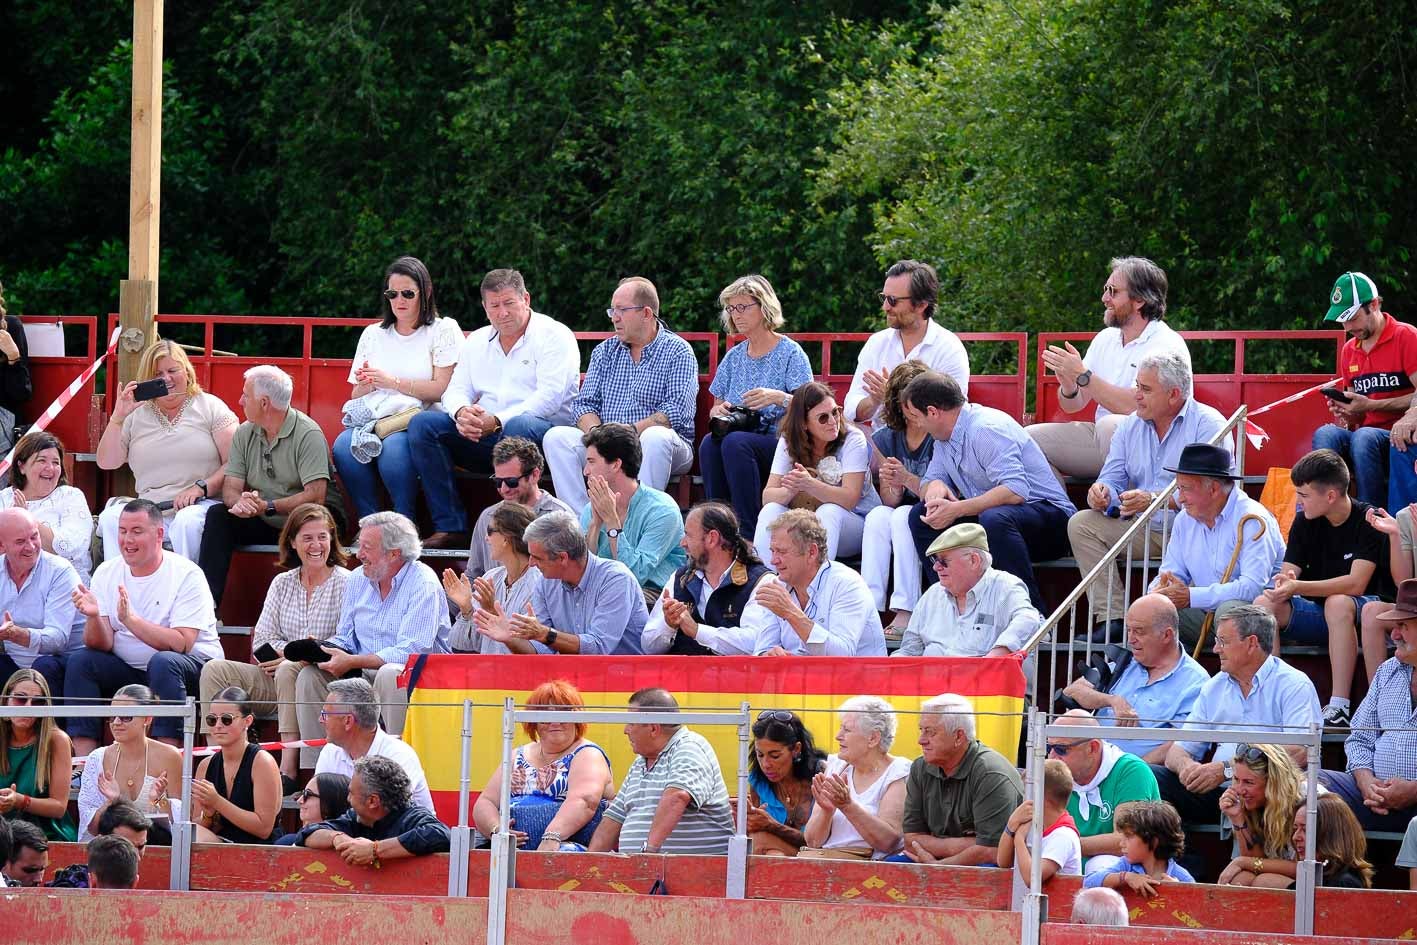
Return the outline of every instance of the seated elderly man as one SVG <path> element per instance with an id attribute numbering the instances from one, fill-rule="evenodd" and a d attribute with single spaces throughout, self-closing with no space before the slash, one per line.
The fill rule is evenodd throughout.
<path id="1" fill-rule="evenodd" d="M 536 443 L 523 437 L 509 436 L 497 442 L 491 453 L 493 481 L 501 502 L 487 506 L 478 516 L 473 528 L 465 573 L 470 581 L 496 566 L 491 560 L 488 536 L 493 514 L 501 503 L 515 503 L 530 509 L 536 517 L 553 511 L 574 512 L 568 505 L 547 491 L 541 489 L 539 484 L 545 465 L 542 453 Z"/>
<path id="2" fill-rule="evenodd" d="M 1274 616 L 1262 608 L 1248 604 L 1235 606 L 1218 618 L 1214 646 L 1221 670 L 1202 687 L 1183 729 L 1267 728 L 1294 733 L 1322 720 L 1316 689 L 1309 678 L 1272 655 L 1276 630 Z M 1163 799 L 1173 804 L 1187 823 L 1214 823 L 1217 818 L 1224 785 L 1231 780 L 1235 744 L 1176 740 L 1168 748 L 1164 765 L 1152 765 Z M 1305 751 L 1300 745 L 1288 748 L 1297 765 L 1305 765 Z"/>
<path id="3" fill-rule="evenodd" d="M 1242 476 L 1232 471 L 1232 456 L 1221 447 L 1196 442 L 1183 448 L 1179 462 L 1166 470 L 1176 474 L 1176 493 L 1183 512 L 1176 517 L 1158 574 L 1149 589 L 1170 599 L 1180 612 L 1182 641 L 1189 646 L 1197 640 L 1207 612 L 1215 611 L 1218 618 L 1230 602 L 1250 603 L 1280 570 L 1285 550 L 1284 538 L 1272 514 L 1235 484 Z M 1238 542 L 1242 544 L 1234 568 L 1225 579 Z M 1259 521 L 1242 521 L 1252 516 Z"/>
<path id="4" fill-rule="evenodd" d="M 213 599 L 201 571 L 190 560 L 163 549 L 164 519 L 156 504 L 138 498 L 125 505 L 119 517 L 120 558 L 103 562 L 93 573 L 92 590 L 77 584 L 72 597 L 77 609 L 85 618 L 84 647 L 71 655 L 66 666 L 64 695 L 67 700 L 95 701 L 111 696 L 117 689 L 132 683 L 146 683 L 160 700 L 180 702 L 199 692 L 200 671 L 207 661 L 224 656 L 217 632 Z M 74 718 L 68 724 L 76 758 L 85 756 L 98 746 L 100 718 Z M 180 719 L 158 718 L 152 721 L 151 737 L 179 745 Z"/>
<path id="5" fill-rule="evenodd" d="M 64 693 L 64 671 L 70 653 L 82 647 L 85 618 L 77 612 L 72 596 L 81 579 L 69 560 L 42 549 L 38 523 L 27 509 L 13 507 L 0 510 L 0 557 L 4 558 L 0 573 L 0 613 L 8 615 L 0 626 L 0 679 L 7 679 L 19 668 L 32 668 L 45 677 L 52 693 Z"/>
<path id="6" fill-rule="evenodd" d="M 1217 410 L 1192 398 L 1192 373 L 1183 347 L 1180 352 L 1168 350 L 1154 352 L 1143 358 L 1137 368 L 1134 395 L 1135 412 L 1120 418 L 1100 473 L 1086 495 L 1088 508 L 1070 517 L 1067 530 L 1080 573 L 1085 575 L 1101 561 L 1132 524 L 1131 519 L 1142 512 L 1174 479 L 1165 467 L 1176 465 L 1186 445 L 1210 441 L 1225 426 L 1225 419 Z M 1088 587 L 1089 607 L 1095 621 L 1119 631 L 1126 589 L 1114 565 L 1100 573 Z M 1141 559 L 1162 553 L 1162 531 L 1176 506 L 1174 495 L 1169 507 L 1155 514 L 1150 530 L 1140 529 L 1132 538 L 1131 553 Z"/>
<path id="7" fill-rule="evenodd" d="M 641 653 L 641 634 L 647 619 L 646 600 L 634 576 L 625 564 L 590 553 L 582 530 L 573 515 L 558 512 L 545 515 L 529 524 L 524 534 L 531 564 L 540 571 L 527 613 L 509 614 L 481 608 L 473 616 L 479 632 L 505 645 L 514 653 L 617 655 Z"/>
<path id="8" fill-rule="evenodd" d="M 1057 724 L 1079 727 L 1078 737 L 1054 739 L 1048 743 L 1048 755 L 1060 758 L 1072 774 L 1073 788 L 1067 808 L 1078 829 L 1086 873 L 1107 868 L 1117 861 L 1122 837 L 1113 827 L 1114 812 L 1120 804 L 1131 801 L 1159 800 L 1160 796 L 1155 777 L 1145 760 L 1103 739 L 1098 720 L 1085 710 L 1071 710 L 1057 719 Z"/>
<path id="9" fill-rule="evenodd" d="M 1146 728 L 1172 728 L 1186 720 L 1202 687 L 1211 677 L 1179 644 L 1179 613 L 1168 598 L 1153 593 L 1137 599 L 1126 612 L 1126 654 L 1118 663 L 1117 669 L 1105 691 L 1100 693 L 1085 677 L 1077 678 L 1063 692 L 1085 710 L 1091 710 L 1102 725 L 1140 726 Z M 1118 743 L 1119 750 L 1142 757 L 1148 763 L 1163 764 L 1170 742 L 1125 740 Z"/>
<path id="10" fill-rule="evenodd" d="M 894 656 L 1002 656 L 1018 651 L 1040 625 L 1043 618 L 1031 604 L 1027 587 L 1018 576 L 993 568 L 985 529 L 976 523 L 963 523 L 945 530 L 928 548 L 929 559 L 940 581 L 925 592 L 913 613 Z"/>
<path id="11" fill-rule="evenodd" d="M 415 749 L 379 728 L 379 709 L 373 687 L 362 677 L 332 681 L 318 714 L 326 744 L 321 750 L 314 767 L 315 775 L 330 773 L 352 776 L 357 760 L 372 756 L 387 758 L 398 764 L 408 777 L 412 802 L 432 811 L 433 803 L 422 764 Z"/>
<path id="12" fill-rule="evenodd" d="M 1023 800 L 1022 783 L 1014 763 L 976 739 L 974 706 L 966 697 L 948 693 L 927 700 L 920 709 L 918 742 L 923 754 L 912 764 L 907 783 L 903 823 L 904 857 L 919 863 L 938 863 L 944 865 L 990 865 L 996 862 L 998 843 L 1011 815 Z"/>
<path id="13" fill-rule="evenodd" d="M 398 687 L 398 679 L 411 655 L 450 652 L 448 639 L 451 629 L 445 594 L 439 577 L 419 559 L 422 549 L 415 525 L 399 513 L 385 511 L 361 519 L 357 555 L 362 565 L 348 579 L 335 636 L 320 645 L 329 660 L 304 666 L 296 679 L 298 725 L 303 739 L 317 738 L 320 726 L 316 708 L 324 698 L 331 680 L 358 672 L 371 681 L 380 701 L 386 729 L 396 737 L 401 734 L 407 709 L 407 692 Z"/>
<path id="14" fill-rule="evenodd" d="M 640 689 L 628 699 L 632 710 L 667 713 L 665 724 L 626 723 L 624 730 L 631 747 L 637 756 L 588 845 L 589 852 L 632 852 L 725 855 L 734 826 L 728 793 L 715 752 L 704 737 L 672 722 L 680 707 L 671 694 L 662 689 Z"/>
<path id="15" fill-rule="evenodd" d="M 755 639 L 739 625 L 756 589 L 774 576 L 743 537 L 737 516 L 731 507 L 718 501 L 697 504 L 685 518 L 683 544 L 689 563 L 679 569 L 656 603 L 641 637 L 646 654 L 712 655 L 751 652 Z"/>
<path id="16" fill-rule="evenodd" d="M 815 514 L 801 508 L 784 513 L 769 525 L 771 562 L 779 577 L 761 583 L 741 619 L 742 641 L 752 640 L 752 652 L 758 655 L 886 656 L 884 634 L 869 587 L 856 571 L 827 557 L 827 532 Z"/>
<path id="17" fill-rule="evenodd" d="M 141 852 L 128 840 L 120 836 L 100 835 L 91 839 L 87 846 L 88 886 L 93 889 L 119 889 L 128 890 L 136 888 L 139 878 Z"/>
<path id="18" fill-rule="evenodd" d="M 366 756 L 355 762 L 348 793 L 349 809 L 337 819 L 304 826 L 297 836 L 297 844 L 312 849 L 334 849 L 349 864 L 379 869 L 383 861 L 449 851 L 451 838 L 449 829 L 428 809 L 411 802 L 409 779 L 403 768 L 392 760 L 377 756 Z"/>
<path id="19" fill-rule="evenodd" d="M 1321 782 L 1330 790 L 1342 796 L 1366 830 L 1403 831 L 1417 814 L 1417 670 L 1417 579 L 1403 580 L 1392 608 L 1380 614 L 1395 647 L 1394 656 L 1381 664 L 1352 721 L 1352 730 L 1345 743 L 1347 766 L 1346 772 L 1321 771 Z"/>
<path id="20" fill-rule="evenodd" d="M 49 843 L 41 829 L 28 821 L 14 819 L 9 821 L 11 836 L 11 848 L 8 860 L 3 866 L 3 871 L 13 884 L 22 887 L 38 887 L 43 885 L 44 875 L 48 868 L 49 856 Z"/>
<path id="21" fill-rule="evenodd" d="M 586 484 L 589 500 L 580 513 L 580 525 L 585 529 L 587 545 L 601 558 L 618 560 L 626 565 L 645 591 L 647 601 L 652 603 L 686 559 L 681 544 L 685 527 L 676 501 L 662 491 L 639 481 L 642 454 L 639 437 L 633 427 L 619 423 L 604 423 L 584 434 Z"/>

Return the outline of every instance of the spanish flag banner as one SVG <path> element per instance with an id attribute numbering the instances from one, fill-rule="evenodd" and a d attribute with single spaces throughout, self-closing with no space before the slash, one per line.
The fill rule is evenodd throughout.
<path id="1" fill-rule="evenodd" d="M 755 712 L 771 708 L 798 711 L 820 748 L 835 753 L 839 703 L 854 695 L 881 696 L 902 713 L 891 753 L 912 759 L 918 755 L 916 715 L 921 703 L 944 692 L 964 695 L 975 704 L 978 738 L 1011 759 L 1017 755 L 1026 687 L 1019 658 L 705 657 L 496 656 L 432 655 L 421 658 L 414 672 L 404 738 L 420 755 L 440 818 L 455 823 L 460 774 L 462 701 L 474 702 L 470 786 L 475 797 L 501 762 L 503 700 L 510 695 L 520 706 L 537 686 L 551 679 L 564 679 L 578 688 L 588 707 L 624 708 L 631 693 L 646 687 L 664 687 L 687 710 L 736 709 L 746 700 Z M 635 760 L 620 725 L 592 724 L 586 736 L 608 754 L 617 785 Z M 738 753 L 737 727 L 728 725 L 695 728 L 713 745 L 731 792 L 735 790 Z M 529 740 L 519 729 L 516 743 Z"/>

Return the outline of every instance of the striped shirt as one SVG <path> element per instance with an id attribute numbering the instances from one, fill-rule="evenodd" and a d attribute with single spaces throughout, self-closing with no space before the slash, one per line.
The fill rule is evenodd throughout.
<path id="1" fill-rule="evenodd" d="M 682 726 L 670 739 L 650 768 L 643 757 L 637 757 L 604 816 L 621 824 L 618 846 L 620 852 L 637 852 L 647 839 L 660 800 L 667 789 L 678 788 L 690 793 L 692 800 L 660 848 L 662 853 L 724 855 L 734 829 L 728 793 L 717 758 L 706 739 Z"/>
<path id="2" fill-rule="evenodd" d="M 1393 657 L 1380 665 L 1366 695 L 1353 716 L 1351 733 L 1345 744 L 1348 771 L 1369 770 L 1379 779 L 1398 778 L 1417 781 L 1417 709 L 1413 706 L 1412 688 L 1413 667 Z"/>
<path id="3" fill-rule="evenodd" d="M 692 349 L 684 339 L 661 325 L 654 338 L 642 349 L 638 363 L 631 357 L 629 348 L 617 338 L 608 338 L 594 349 L 581 388 L 572 405 L 572 412 L 576 419 L 594 412 L 603 422 L 636 423 L 656 413 L 663 413 L 676 433 L 692 448 L 698 386 L 698 363 Z"/>
<path id="4" fill-rule="evenodd" d="M 378 584 L 366 578 L 362 567 L 353 573 L 346 583 L 344 602 L 337 631 L 330 644 L 353 654 L 376 654 L 386 663 L 404 664 L 411 654 L 447 653 L 450 630 L 447 599 L 439 579 L 428 566 L 417 560 L 405 563 L 394 577 L 388 598 L 381 598 Z"/>
<path id="5" fill-rule="evenodd" d="M 251 644 L 253 651 L 268 643 L 283 652 L 285 642 L 308 638 L 327 640 L 334 634 L 340 618 L 346 584 L 351 571 L 335 565 L 329 578 L 308 596 L 300 580 L 300 571 L 296 569 L 281 573 L 271 582 L 261 613 L 254 627 Z"/>

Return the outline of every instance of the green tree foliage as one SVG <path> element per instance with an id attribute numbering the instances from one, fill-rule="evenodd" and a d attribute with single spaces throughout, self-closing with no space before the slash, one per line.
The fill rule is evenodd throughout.
<path id="1" fill-rule="evenodd" d="M 1406 58 L 1417 44 L 1413 3 L 1228 0 L 1135 3 L 1127 0 L 970 0 L 949 11 L 936 10 L 920 57 L 896 62 L 884 79 L 845 84 L 833 103 L 849 115 L 839 145 L 818 181 L 819 195 L 875 201 L 873 244 L 879 260 L 915 255 L 938 262 L 947 285 L 946 319 L 968 329 L 1076 329 L 1096 323 L 1107 258 L 1129 252 L 1153 257 L 1169 271 L 1174 323 L 1183 328 L 1315 328 L 1331 281 L 1346 268 L 1363 269 L 1379 282 L 1390 310 L 1415 318 L 1411 248 L 1417 235 L 1417 192 L 1409 184 L 1414 155 L 1414 73 Z"/>

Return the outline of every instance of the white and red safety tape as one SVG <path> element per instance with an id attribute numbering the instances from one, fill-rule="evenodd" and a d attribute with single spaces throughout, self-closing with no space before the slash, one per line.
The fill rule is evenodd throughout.
<path id="1" fill-rule="evenodd" d="M 1252 445 L 1257 449 L 1262 448 L 1269 439 L 1269 434 L 1262 428 L 1248 419 L 1284 405 L 1296 402 L 1305 397 L 1315 393 L 1321 389 L 1335 384 L 1338 379 L 1330 379 L 1260 407 L 1248 411 L 1246 422 L 1246 435 Z"/>
<path id="2" fill-rule="evenodd" d="M 327 743 L 326 739 L 311 739 L 307 740 L 297 740 L 285 742 L 279 741 L 259 743 L 260 748 L 267 751 L 273 751 L 288 748 L 323 748 Z M 214 754 L 220 749 L 210 746 L 194 747 L 193 752 L 194 757 L 201 757 Z M 73 759 L 74 768 L 81 767 L 87 762 L 87 756 Z"/>

